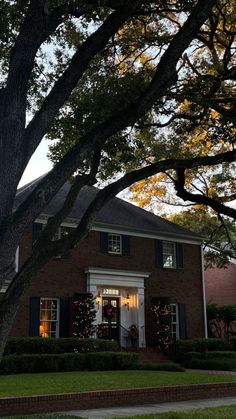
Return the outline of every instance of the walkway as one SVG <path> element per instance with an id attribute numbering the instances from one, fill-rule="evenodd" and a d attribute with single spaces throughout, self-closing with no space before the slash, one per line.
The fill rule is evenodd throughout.
<path id="1" fill-rule="evenodd" d="M 208 407 L 214 407 L 226 405 L 236 404 L 236 397 L 228 397 L 228 398 L 185 401 L 168 403 L 152 404 L 128 407 L 105 408 L 101 409 L 81 410 L 62 412 L 65 414 L 77 416 L 84 418 L 91 419 L 110 419 L 116 417 L 122 417 L 139 415 L 144 414 L 150 414 L 167 412 L 172 411 L 183 411 L 191 409 L 196 409 Z"/>

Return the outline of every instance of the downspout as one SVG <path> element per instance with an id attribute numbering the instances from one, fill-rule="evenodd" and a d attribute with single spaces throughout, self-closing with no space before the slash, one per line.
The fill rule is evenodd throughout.
<path id="1" fill-rule="evenodd" d="M 202 287 L 203 305 L 204 326 L 205 334 L 205 338 L 208 338 L 207 321 L 206 301 L 205 286 L 204 269 L 204 258 L 203 249 L 203 245 L 201 245 L 201 269 Z"/>

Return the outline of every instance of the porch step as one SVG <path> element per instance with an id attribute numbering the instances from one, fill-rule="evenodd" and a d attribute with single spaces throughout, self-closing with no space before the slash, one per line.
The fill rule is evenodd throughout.
<path id="1" fill-rule="evenodd" d="M 170 359 L 161 352 L 158 352 L 157 349 L 153 348 L 140 348 L 137 350 L 139 357 L 139 361 L 143 363 L 153 363 L 168 362 L 169 360 Z"/>

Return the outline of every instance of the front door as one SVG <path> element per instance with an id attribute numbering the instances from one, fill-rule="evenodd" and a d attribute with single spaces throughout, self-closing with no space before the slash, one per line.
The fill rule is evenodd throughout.
<path id="1" fill-rule="evenodd" d="M 102 322 L 104 326 L 107 326 L 107 338 L 111 340 L 111 339 L 116 340 L 119 342 L 119 321 L 120 315 L 119 302 L 119 298 L 113 297 L 103 297 L 102 300 Z"/>

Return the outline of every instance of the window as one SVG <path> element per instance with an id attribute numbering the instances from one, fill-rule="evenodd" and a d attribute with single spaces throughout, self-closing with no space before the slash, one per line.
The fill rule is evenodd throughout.
<path id="1" fill-rule="evenodd" d="M 163 267 L 168 268 L 176 268 L 176 244 L 173 242 L 171 242 L 163 241 Z"/>
<path id="2" fill-rule="evenodd" d="M 100 235 L 100 249 L 102 253 L 107 253 L 111 255 L 116 255 L 129 256 L 130 254 L 130 237 L 127 235 L 112 233 L 105 232 L 101 232 Z"/>
<path id="3" fill-rule="evenodd" d="M 155 243 L 155 254 L 156 266 L 160 268 L 177 269 L 183 269 L 183 262 L 184 264 L 183 255 L 183 247 L 182 243 L 173 242 L 169 241 L 156 240 Z"/>
<path id="4" fill-rule="evenodd" d="M 40 301 L 40 317 L 39 332 L 39 336 L 46 338 L 50 337 L 54 337 L 55 338 L 59 336 L 59 300 L 55 298 L 56 299 L 48 298 L 41 298 Z"/>
<path id="5" fill-rule="evenodd" d="M 122 244 L 121 235 L 113 234 L 108 234 L 108 253 L 121 254 L 122 254 Z"/>
<path id="6" fill-rule="evenodd" d="M 60 226 L 56 232 L 53 238 L 54 241 L 58 240 L 69 235 L 71 231 L 71 227 L 64 226 Z"/>
<path id="7" fill-rule="evenodd" d="M 171 311 L 170 316 L 171 314 L 171 319 L 170 332 L 172 341 L 175 341 L 179 339 L 179 322 L 178 309 L 178 305 L 176 304 L 170 304 Z"/>

